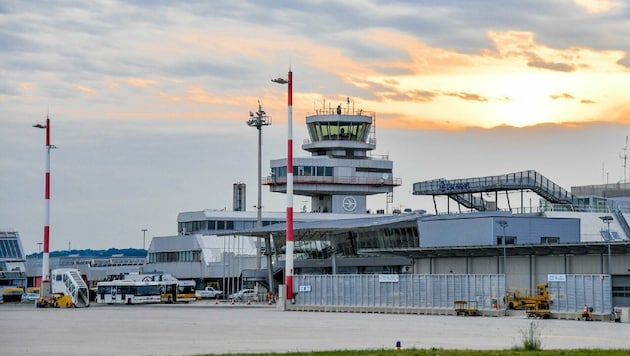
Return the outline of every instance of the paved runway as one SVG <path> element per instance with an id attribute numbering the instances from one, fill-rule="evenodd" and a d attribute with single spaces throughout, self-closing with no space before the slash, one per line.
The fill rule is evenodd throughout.
<path id="1" fill-rule="evenodd" d="M 469 317 L 392 314 L 289 312 L 278 310 L 275 306 L 235 304 L 215 304 L 209 301 L 201 301 L 196 303 L 176 305 L 105 306 L 93 304 L 90 308 L 76 309 L 37 309 L 31 304 L 0 304 L 0 355 L 180 355 L 306 351 L 374 349 L 393 349 L 399 340 L 403 348 L 488 349 L 507 349 L 522 344 L 523 334 L 533 322 L 539 327 L 543 349 L 608 348 L 630 348 L 630 324 L 622 323 L 568 320 L 531 320 L 524 316 L 498 317 Z"/>

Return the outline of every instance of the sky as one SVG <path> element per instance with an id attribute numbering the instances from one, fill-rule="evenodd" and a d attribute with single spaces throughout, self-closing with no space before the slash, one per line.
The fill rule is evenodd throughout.
<path id="1" fill-rule="evenodd" d="M 31 126 L 51 118 L 51 187 L 50 250 L 80 249 L 141 248 L 153 236 L 176 235 L 178 212 L 232 208 L 232 185 L 240 181 L 247 185 L 247 209 L 254 212 L 257 198 L 257 130 L 246 125 L 249 114 L 261 104 L 273 123 L 262 130 L 262 176 L 270 175 L 269 160 L 287 157 L 287 88 L 270 81 L 293 71 L 293 136 L 295 157 L 310 155 L 300 147 L 308 137 L 303 120 L 316 109 L 350 102 L 353 107 L 375 112 L 376 155 L 387 155 L 394 163 L 394 175 L 402 181 L 388 204 L 384 196 L 368 197 L 369 210 L 401 208 L 435 210 L 431 198 L 412 195 L 413 183 L 437 178 L 460 179 L 535 170 L 562 187 L 626 182 L 630 125 L 630 40 L 630 3 L 616 0 L 492 1 L 388 1 L 366 0 L 340 1 L 40 1 L 1 1 L 0 7 L 0 228 L 19 231 L 26 254 L 40 251 L 45 219 L 44 180 L 45 164 L 45 133 Z M 262 211 L 285 211 L 286 196 L 263 188 Z M 293 197 L 296 211 L 309 204 L 302 196 Z"/>

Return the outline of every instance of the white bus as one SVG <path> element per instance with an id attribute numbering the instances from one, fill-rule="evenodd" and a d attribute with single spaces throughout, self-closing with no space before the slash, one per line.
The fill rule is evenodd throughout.
<path id="1" fill-rule="evenodd" d="M 132 304 L 161 303 L 161 287 L 160 283 L 154 282 L 148 282 L 125 280 L 116 280 L 114 281 L 106 281 L 97 283 L 97 291 L 96 302 L 107 304 Z"/>
<path id="2" fill-rule="evenodd" d="M 187 303 L 196 301 L 198 299 L 196 295 L 196 282 L 193 280 L 179 280 L 170 274 L 156 273 L 126 273 L 121 277 L 126 280 L 158 283 L 161 287 L 161 301 L 165 303 Z"/>

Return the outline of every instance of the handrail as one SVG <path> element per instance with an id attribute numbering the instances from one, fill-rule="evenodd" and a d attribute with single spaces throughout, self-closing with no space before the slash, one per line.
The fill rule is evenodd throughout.
<path id="1" fill-rule="evenodd" d="M 383 186 L 400 186 L 402 183 L 402 179 L 393 177 L 394 178 L 363 177 L 341 176 L 330 176 L 296 175 L 292 177 L 294 183 L 303 184 L 327 184 L 350 185 L 360 185 Z M 287 183 L 287 176 L 268 176 L 261 179 L 261 185 L 283 185 Z"/>
<path id="2" fill-rule="evenodd" d="M 416 183 L 413 186 L 413 195 L 446 195 L 453 196 L 458 194 L 480 192 L 507 190 L 530 189 L 552 203 L 568 204 L 574 206 L 579 206 L 579 199 L 566 190 L 543 176 L 539 173 L 533 170 L 519 172 L 506 174 L 502 175 L 452 180 L 440 179 Z"/>

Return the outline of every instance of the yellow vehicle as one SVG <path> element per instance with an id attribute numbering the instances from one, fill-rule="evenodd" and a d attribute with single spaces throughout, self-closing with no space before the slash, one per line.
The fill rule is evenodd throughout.
<path id="1" fill-rule="evenodd" d="M 39 308 L 53 307 L 54 308 L 72 308 L 75 306 L 70 295 L 61 293 L 53 293 L 50 298 L 46 298 L 42 297 L 36 301 L 36 306 Z"/>
<path id="2" fill-rule="evenodd" d="M 538 284 L 536 287 L 536 293 L 532 295 L 527 293 L 523 293 L 519 290 L 507 293 L 505 301 L 509 309 L 521 309 L 530 310 L 538 308 L 541 309 L 549 309 L 549 303 L 548 284 Z"/>
<path id="3" fill-rule="evenodd" d="M 549 319 L 551 316 L 551 312 L 549 306 L 549 302 L 542 300 L 537 300 L 532 308 L 526 310 L 527 318 L 532 318 Z"/>
<path id="4" fill-rule="evenodd" d="M 2 290 L 2 298 L 3 302 L 20 302 L 24 293 L 24 289 L 20 287 L 7 287 Z"/>
<path id="5" fill-rule="evenodd" d="M 198 300 L 195 290 L 195 281 L 189 281 L 179 280 L 177 281 L 170 281 L 158 282 L 161 283 L 161 301 L 167 303 L 171 303 L 182 302 L 186 303 Z"/>
<path id="6" fill-rule="evenodd" d="M 455 312 L 457 316 L 461 315 L 468 316 L 474 316 L 478 315 L 478 308 L 477 303 L 478 302 L 474 301 L 468 302 L 459 300 L 454 302 L 455 308 Z"/>

